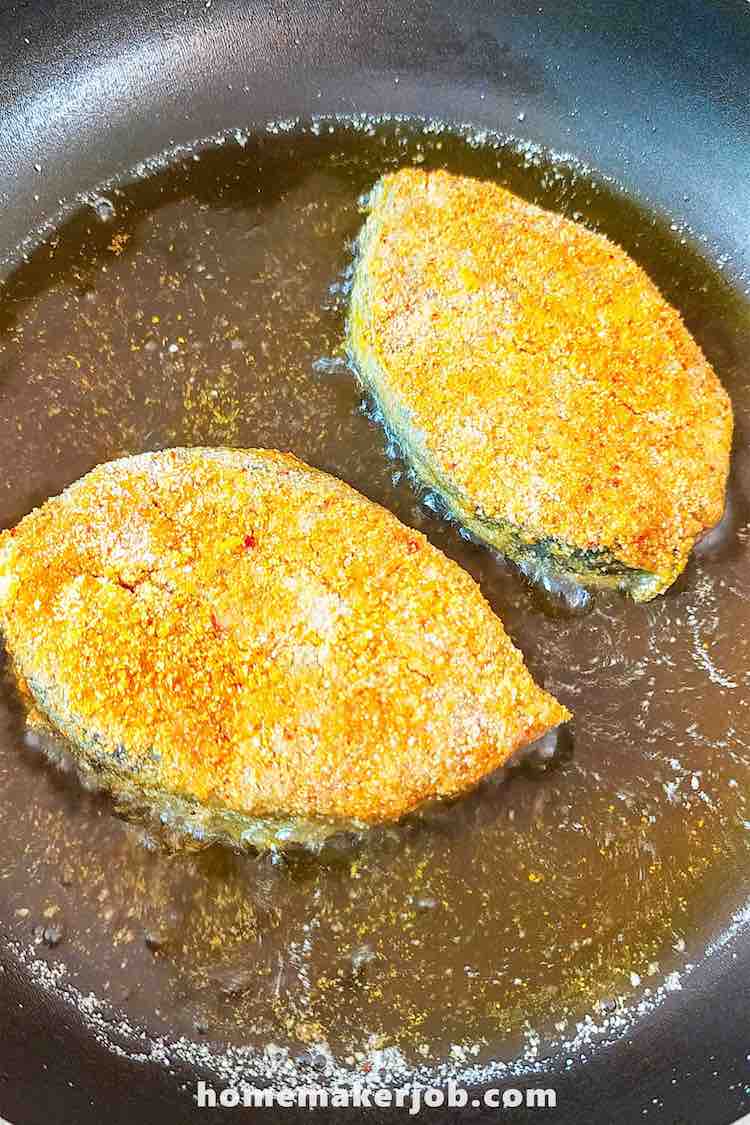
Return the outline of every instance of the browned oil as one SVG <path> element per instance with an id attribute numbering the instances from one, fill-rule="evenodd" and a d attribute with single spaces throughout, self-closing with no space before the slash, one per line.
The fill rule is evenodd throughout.
<path id="1" fill-rule="evenodd" d="M 328 1044 L 337 1056 L 353 1058 L 369 1043 L 396 1044 L 413 1063 L 446 1058 L 454 1045 L 472 1045 L 478 1060 L 513 1052 L 531 1027 L 547 1042 L 612 1004 L 628 1005 L 697 958 L 747 892 L 750 786 L 748 525 L 749 310 L 689 239 L 584 171 L 512 145 L 395 123 L 353 127 L 334 123 L 227 140 L 188 155 L 144 178 L 103 189 L 23 263 L 0 292 L 0 525 L 6 526 L 100 462 L 127 453 L 185 444 L 279 447 L 337 475 L 424 532 L 475 576 L 539 679 L 575 712 L 575 753 L 544 771 L 522 770 L 420 822 L 375 835 L 366 845 L 286 858 L 167 848 L 163 837 L 118 816 L 109 797 L 89 791 L 37 752 L 9 678 L 0 697 L 0 902 L 14 936 L 32 942 L 35 926 L 62 925 L 62 941 L 44 955 L 65 963 L 77 987 L 105 998 L 152 1030 L 235 1043 Z M 357 200 L 383 171 L 414 160 L 494 179 L 609 234 L 635 256 L 680 310 L 733 397 L 738 431 L 728 516 L 721 534 L 704 544 L 672 592 L 638 607 L 615 594 L 599 594 L 575 608 L 530 586 L 516 568 L 464 538 L 423 503 L 366 405 L 343 356 L 347 269 L 361 218 Z"/>

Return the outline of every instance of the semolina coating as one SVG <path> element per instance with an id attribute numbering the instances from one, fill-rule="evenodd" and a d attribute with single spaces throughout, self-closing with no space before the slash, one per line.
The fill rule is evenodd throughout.
<path id="1" fill-rule="evenodd" d="M 729 396 L 677 313 L 626 251 L 582 225 L 528 203 L 498 185 L 440 171 L 406 168 L 381 178 L 369 197 L 369 213 L 359 240 L 349 320 L 349 348 L 361 378 L 379 402 L 386 422 L 419 476 L 442 495 L 451 513 L 481 539 L 521 562 L 535 559 L 587 583 L 618 587 L 643 601 L 665 591 L 683 570 L 693 545 L 723 514 L 733 426 Z"/>
<path id="2" fill-rule="evenodd" d="M 538 687 L 472 578 L 417 533 L 344 483 L 283 453 L 268 450 L 176 449 L 126 458 L 99 466 L 0 536 L 0 625 L 15 667 L 42 712 L 71 740 L 80 756 L 103 769 L 111 788 L 124 781 L 151 795 L 165 794 L 233 815 L 240 826 L 254 817 L 367 825 L 397 819 L 426 800 L 467 790 L 519 749 L 569 717 L 564 707 Z"/>

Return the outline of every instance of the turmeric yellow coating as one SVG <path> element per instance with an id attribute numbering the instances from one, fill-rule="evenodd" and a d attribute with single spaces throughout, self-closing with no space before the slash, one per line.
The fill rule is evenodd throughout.
<path id="1" fill-rule="evenodd" d="M 330 818 L 369 823 L 395 819 L 430 797 L 457 793 L 473 785 L 520 747 L 569 717 L 565 709 L 538 687 L 472 579 L 414 531 L 343 483 L 283 453 L 259 450 L 180 449 L 125 458 L 99 467 L 0 536 L 0 621 L 13 661 L 43 711 L 70 737 L 83 756 L 155 793 L 174 794 L 250 817 Z"/>
<path id="2" fill-rule="evenodd" d="M 370 198 L 370 214 L 361 235 L 353 289 L 349 331 L 353 357 L 418 473 L 444 496 L 452 512 L 483 539 L 521 560 L 528 549 L 586 580 L 620 586 L 642 601 L 666 589 L 683 569 L 695 540 L 722 517 L 732 434 L 731 402 L 695 341 L 646 275 L 621 248 L 578 224 L 530 204 L 497 185 L 437 171 L 408 168 L 381 178 Z"/>

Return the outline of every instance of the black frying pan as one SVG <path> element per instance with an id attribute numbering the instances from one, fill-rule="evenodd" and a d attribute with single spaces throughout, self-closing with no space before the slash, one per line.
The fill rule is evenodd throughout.
<path id="1" fill-rule="evenodd" d="M 750 270 L 750 13 L 746 3 L 559 3 L 322 4 L 154 3 L 42 3 L 5 5 L 0 14 L 0 259 L 7 282 L 4 300 L 25 308 L 43 267 L 38 256 L 29 276 L 17 263 L 38 244 L 44 223 L 62 224 L 79 196 L 159 153 L 233 128 L 247 130 L 250 162 L 267 158 L 253 147 L 253 126 L 274 119 L 341 113 L 407 114 L 514 133 L 579 159 L 613 180 L 647 212 L 622 199 L 622 241 L 651 213 L 668 217 L 648 260 L 661 285 L 686 302 L 696 331 L 734 394 L 738 434 L 728 549 L 689 574 L 675 596 L 687 599 L 704 566 L 729 566 L 741 587 L 745 440 L 748 342 L 741 313 Z M 512 1085 L 554 1085 L 559 1107 L 541 1115 L 562 1124 L 654 1122 L 728 1125 L 750 1106 L 748 1010 L 750 951 L 740 913 L 747 887 L 736 864 L 724 882 L 716 865 L 700 945 L 712 949 L 677 990 L 606 1041 L 540 1062 L 545 1081 L 516 1072 Z M 0 1113 L 17 1125 L 203 1121 L 191 1098 L 199 1067 L 155 1051 L 150 1036 L 119 1054 L 111 1051 L 112 1030 L 69 1002 L 56 980 L 28 962 L 30 919 L 19 909 L 20 826 L 29 820 L 19 803 L 17 818 L 5 811 L 3 864 Z M 3 524 L 97 460 L 120 451 L 105 422 L 81 433 L 71 449 L 52 414 L 39 422 L 37 444 L 11 457 L 5 429 Z M 62 809 L 89 827 L 92 855 L 120 828 L 105 798 L 81 797 L 76 783 L 49 781 L 49 771 L 13 747 L 19 766 L 36 780 L 21 791 L 45 811 Z M 450 827 L 442 821 L 428 829 L 454 846 L 464 833 L 483 832 L 510 803 L 538 818 L 536 781 L 520 778 L 511 798 L 470 799 Z M 432 523 L 428 531 L 490 585 L 522 642 L 533 595 L 518 594 L 515 574 L 487 575 L 480 551 L 466 556 Z M 378 494 L 366 468 L 340 464 L 311 438 L 312 426 L 285 430 L 281 405 L 278 428 L 269 425 L 260 440 L 293 445 L 297 451 Z M 28 418 L 38 404 L 6 353 L 0 377 L 3 417 Z M 33 934 L 37 962 L 64 963 L 67 945 L 52 932 Z M 278 173 L 281 195 L 299 189 L 289 152 L 264 173 L 266 192 Z M 184 998 L 140 1021 L 154 1036 L 185 1017 Z M 680 249 L 669 221 L 688 223 L 701 253 Z M 181 184 L 166 173 L 155 189 L 169 206 L 180 199 Z M 145 929 L 143 958 L 161 954 L 171 938 Z M 747 668 L 742 627 L 733 646 L 732 683 Z M 707 690 L 704 709 L 721 729 L 725 697 Z M 3 709 L 4 749 L 19 740 L 18 715 Z M 147 996 L 113 995 L 116 1010 L 148 1009 Z M 603 202 L 580 195 L 617 227 L 615 195 Z M 237 1041 L 222 1025 L 202 1027 L 196 1018 L 195 1035 Z M 670 249 L 691 256 L 677 281 L 669 273 Z M 550 654 L 526 643 L 531 662 L 550 675 Z M 348 980 L 341 1020 L 358 1004 L 358 981 Z M 244 196 L 228 200 L 227 231 L 249 203 Z M 541 182 L 515 165 L 519 189 L 532 194 Z M 147 209 L 157 202 L 132 190 L 122 205 Z M 225 886 L 245 869 L 216 859 Z M 28 876 L 44 898 L 46 875 L 34 861 Z M 117 399 L 116 381 L 102 369 L 102 394 Z M 65 870 L 55 878 L 67 895 L 79 872 Z M 84 948 L 108 966 L 112 950 L 96 949 L 96 936 Z M 148 981 L 150 969 L 136 957 L 128 974 Z M 230 1005 L 235 1001 L 230 968 L 220 984 Z M 312 395 L 324 421 L 328 388 Z M 705 284 L 705 317 L 690 278 Z M 498 1120 L 498 1111 L 475 1111 L 466 1120 Z M 74 219 L 62 242 L 85 239 Z M 638 911 L 639 897 L 624 879 L 622 893 Z M 536 1120 L 540 1114 L 514 1110 L 507 1120 Z M 409 519 L 406 490 L 392 504 Z M 68 915 L 67 930 L 85 929 L 83 918 Z M 66 261 L 44 267 L 65 277 Z M 204 197 L 211 205 L 211 156 Z M 622 610 L 626 629 L 641 620 Z M 335 334 L 336 308 L 327 327 Z M 623 872 L 613 861 L 612 880 Z"/>

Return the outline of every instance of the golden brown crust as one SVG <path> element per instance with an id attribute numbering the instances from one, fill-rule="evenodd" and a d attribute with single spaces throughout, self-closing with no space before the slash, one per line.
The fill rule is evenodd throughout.
<path id="1" fill-rule="evenodd" d="M 17 666 L 47 710 L 81 744 L 91 742 L 125 771 L 157 788 L 256 816 L 329 816 L 373 822 L 397 817 L 427 798 L 461 791 L 501 764 L 513 751 L 568 717 L 564 708 L 537 687 L 471 578 L 415 532 L 341 482 L 284 454 L 268 451 L 174 450 L 126 459 L 99 467 L 0 537 L 0 623 Z"/>
<path id="2" fill-rule="evenodd" d="M 722 517 L 732 433 L 731 402 L 697 344 L 647 276 L 622 249 L 578 224 L 529 204 L 496 184 L 409 168 L 383 177 L 374 191 L 357 270 L 350 335 L 356 359 L 367 366 L 388 420 L 438 483 L 443 482 L 459 515 L 513 524 L 530 544 L 550 537 L 582 552 L 608 551 L 626 567 L 658 576 L 650 595 L 668 586 L 683 568 L 696 538 Z"/>

